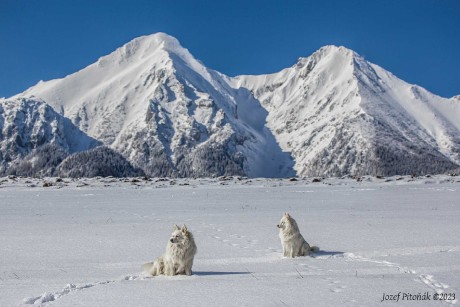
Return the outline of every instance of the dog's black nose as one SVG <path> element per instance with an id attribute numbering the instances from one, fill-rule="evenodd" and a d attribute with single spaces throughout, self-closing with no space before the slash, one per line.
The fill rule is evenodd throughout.
<path id="1" fill-rule="evenodd" d="M 170 242 L 173 243 L 173 239 L 170 239 Z"/>
<path id="2" fill-rule="evenodd" d="M 275 226 L 279 228 L 279 223 L 278 225 Z"/>

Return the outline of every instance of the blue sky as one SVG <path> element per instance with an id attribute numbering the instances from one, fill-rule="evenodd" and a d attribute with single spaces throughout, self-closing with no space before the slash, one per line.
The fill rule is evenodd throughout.
<path id="1" fill-rule="evenodd" d="M 231 76 L 242 74 L 258 74 L 275 72 L 294 64 L 299 56 L 306 57 L 322 46 L 330 44 L 343 45 L 354 50 L 370 61 L 383 67 L 407 82 L 419 84 L 436 94 L 446 97 L 460 94 L 460 0 L 426 0 L 306 1 L 287 0 L 243 1 L 121 0 L 0 0 L 0 97 L 7 97 L 20 92 L 39 81 L 63 77 L 87 66 L 135 37 L 162 31 L 176 37 L 197 58 L 210 67 Z"/>

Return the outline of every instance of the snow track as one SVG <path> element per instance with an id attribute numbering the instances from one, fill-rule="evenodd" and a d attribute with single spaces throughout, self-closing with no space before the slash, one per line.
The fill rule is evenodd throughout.
<path id="1" fill-rule="evenodd" d="M 38 304 L 42 305 L 46 303 L 53 302 L 66 295 L 94 287 L 104 285 L 106 285 L 117 282 L 122 282 L 127 281 L 136 280 L 140 278 L 144 278 L 134 275 L 128 275 L 118 280 L 110 280 L 91 283 L 81 285 L 71 284 L 67 284 L 61 291 L 53 292 L 46 292 L 39 296 L 27 298 L 26 297 L 23 301 L 24 304 Z M 144 277 L 147 278 L 151 278 L 149 277 Z"/>
<path id="2" fill-rule="evenodd" d="M 361 256 L 354 253 L 331 252 L 319 251 L 310 257 L 320 260 L 341 259 L 348 261 L 369 262 L 381 267 L 393 268 L 404 274 L 409 274 L 416 275 L 415 282 L 421 282 L 429 288 L 439 294 L 446 292 L 452 287 L 436 280 L 433 275 L 425 274 L 419 274 L 414 270 L 396 263 L 381 260 L 377 260 Z M 79 285 L 73 284 L 66 285 L 61 291 L 53 292 L 46 292 L 42 295 L 23 299 L 23 304 L 38 304 L 43 305 L 50 302 L 53 302 L 66 295 L 94 287 L 118 282 L 122 282 L 138 280 L 146 280 L 154 278 L 144 275 L 127 275 L 119 279 L 102 281 Z M 205 261 L 209 264 L 224 264 L 273 263 L 279 261 L 280 253 L 274 253 L 269 257 L 237 258 L 227 258 L 215 261 Z M 297 265 L 302 269 L 295 269 L 296 273 L 281 274 L 295 276 L 302 279 L 314 275 L 324 275 L 324 272 L 315 265 L 301 263 Z M 251 274 L 256 280 L 258 272 L 251 272 L 248 270 L 240 272 L 194 272 L 195 276 L 237 275 L 246 274 Z M 336 293 L 344 291 L 348 287 L 340 281 L 330 277 L 326 277 L 330 291 Z M 456 304 L 458 300 L 445 300 L 446 303 Z M 459 246 L 448 250 L 451 251 L 458 250 Z M 258 278 L 267 278 L 270 276 L 264 273 L 264 276 Z M 222 242 L 226 244 L 225 240 L 219 240 L 221 238 L 215 238 Z M 239 245 L 231 244 L 232 247 L 239 247 Z M 183 277 L 167 277 L 165 278 L 184 278 Z M 223 230 L 216 228 L 217 232 Z M 272 277 L 280 274 L 273 274 Z"/>
<path id="3" fill-rule="evenodd" d="M 395 268 L 399 271 L 405 274 L 412 274 L 418 277 L 413 281 L 424 283 L 429 289 L 434 290 L 438 294 L 443 293 L 450 288 L 450 286 L 441 282 L 436 281 L 433 275 L 425 274 L 420 274 L 416 271 L 407 267 L 403 266 L 399 264 L 386 261 L 372 259 L 360 256 L 353 253 L 346 253 L 342 256 L 347 260 L 358 261 L 369 262 L 377 264 L 379 266 L 383 266 L 391 268 Z M 454 304 L 458 300 L 444 300 L 448 303 Z"/>

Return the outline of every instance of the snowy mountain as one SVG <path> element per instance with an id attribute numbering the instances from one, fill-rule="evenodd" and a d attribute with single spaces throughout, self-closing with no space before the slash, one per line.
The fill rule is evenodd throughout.
<path id="1" fill-rule="evenodd" d="M 247 175 L 253 177 L 282 177 L 296 175 L 319 175 L 368 174 L 381 175 L 415 173 L 435 173 L 458 167 L 460 160 L 460 108 L 458 100 L 438 97 L 419 87 L 408 84 L 375 65 L 369 63 L 352 51 L 342 47 L 325 46 L 307 58 L 301 58 L 295 66 L 270 75 L 229 77 L 208 68 L 198 61 L 174 38 L 162 33 L 137 38 L 91 65 L 62 79 L 42 82 L 15 97 L 38 97 L 58 111 L 86 134 L 117 151 L 150 176 L 173 176 L 196 177 L 224 175 Z"/>
<path id="2" fill-rule="evenodd" d="M 343 47 L 325 46 L 307 58 L 300 58 L 296 65 L 271 75 L 251 76 L 242 76 L 227 79 L 233 86 L 250 89 L 268 112 L 267 125 L 274 134 L 282 149 L 291 153 L 295 161 L 295 169 L 298 175 L 319 175 L 370 174 L 377 175 L 438 173 L 451 169 L 460 162 L 460 102 L 439 97 L 418 86 L 408 84 L 376 65 L 370 63 L 354 52 Z"/>
<path id="3" fill-rule="evenodd" d="M 64 152 L 71 153 L 86 150 L 99 144 L 99 142 L 83 133 L 71 123 L 71 121 L 57 113 L 46 103 L 38 99 L 17 98 L 17 99 L 0 99 L 0 173 L 9 168 L 12 163 L 29 154 L 34 150 L 44 145 L 48 145 L 59 148 Z M 48 160 L 52 159 L 49 154 L 54 151 L 58 156 L 63 156 L 60 150 L 47 150 Z M 31 156 L 29 160 L 33 160 Z"/>
<path id="4" fill-rule="evenodd" d="M 162 33 L 137 38 L 82 70 L 63 79 L 42 82 L 19 95 L 40 97 L 69 119 L 84 132 L 118 151 L 151 176 L 193 176 L 197 177 L 218 175 L 283 176 L 292 175 L 289 154 L 282 152 L 268 129 L 264 127 L 266 111 L 257 105 L 244 106 L 244 100 L 253 99 L 247 91 L 233 89 L 224 81 L 221 75 L 207 68 L 199 62 L 174 38 Z M 244 114 L 239 116 L 237 107 L 240 99 L 244 112 L 261 113 L 255 119 Z"/>

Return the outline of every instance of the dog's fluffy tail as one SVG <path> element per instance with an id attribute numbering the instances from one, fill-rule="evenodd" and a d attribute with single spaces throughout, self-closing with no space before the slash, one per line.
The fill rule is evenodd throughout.
<path id="1" fill-rule="evenodd" d="M 317 246 L 311 246 L 310 249 L 311 252 L 316 252 L 320 251 L 319 247 Z"/>
<path id="2" fill-rule="evenodd" d="M 142 270 L 147 273 L 150 273 L 152 268 L 153 268 L 154 262 L 148 262 L 150 263 L 146 263 L 142 265 Z"/>
<path id="3" fill-rule="evenodd" d="M 143 265 L 142 266 L 143 271 L 153 276 L 156 276 L 164 274 L 165 266 L 164 258 L 161 256 L 157 258 L 152 262 L 146 263 Z"/>

